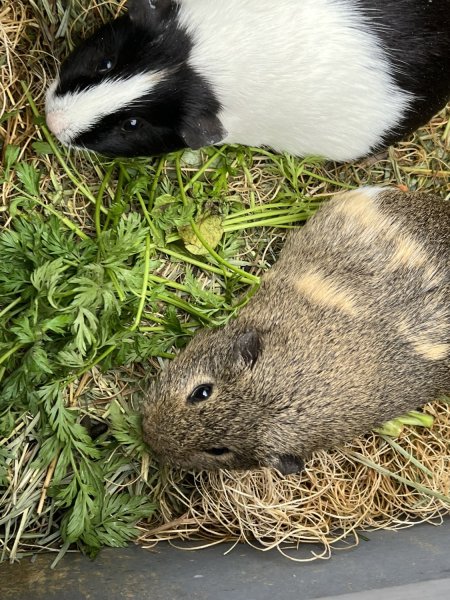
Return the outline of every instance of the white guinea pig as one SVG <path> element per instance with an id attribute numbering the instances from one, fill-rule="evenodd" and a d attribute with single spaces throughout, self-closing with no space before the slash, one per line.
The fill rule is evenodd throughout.
<path id="1" fill-rule="evenodd" d="M 45 102 L 48 127 L 65 144 L 82 147 L 111 156 L 153 155 L 188 147 L 194 148 L 221 143 L 238 143 L 255 146 L 265 146 L 302 156 L 313 154 L 340 161 L 356 159 L 400 139 L 424 123 L 445 104 L 450 95 L 450 0 L 127 0 L 128 13 L 100 28 L 67 58 L 56 81 L 49 88 Z"/>

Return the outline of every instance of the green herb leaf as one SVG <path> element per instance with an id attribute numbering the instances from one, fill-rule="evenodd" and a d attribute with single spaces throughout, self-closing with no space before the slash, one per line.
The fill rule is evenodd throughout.
<path id="1" fill-rule="evenodd" d="M 224 231 L 223 229 L 221 216 L 214 215 L 203 218 L 196 223 L 201 235 L 207 244 L 213 249 L 217 247 L 222 237 Z M 193 254 L 198 255 L 207 255 L 208 251 L 197 237 L 190 225 L 188 225 L 178 229 L 179 233 L 185 244 L 186 249 Z"/>

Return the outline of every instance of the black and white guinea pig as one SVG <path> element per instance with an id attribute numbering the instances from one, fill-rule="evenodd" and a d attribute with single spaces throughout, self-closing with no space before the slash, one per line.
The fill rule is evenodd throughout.
<path id="1" fill-rule="evenodd" d="M 113 156 L 154 155 L 187 147 L 196 148 L 211 144 L 230 143 L 269 147 L 302 156 L 313 154 L 340 161 L 356 159 L 399 140 L 429 120 L 450 98 L 450 0 L 127 0 L 128 13 L 100 28 L 67 58 L 56 81 L 49 88 L 46 100 L 46 117 L 49 128 L 61 142 Z"/>

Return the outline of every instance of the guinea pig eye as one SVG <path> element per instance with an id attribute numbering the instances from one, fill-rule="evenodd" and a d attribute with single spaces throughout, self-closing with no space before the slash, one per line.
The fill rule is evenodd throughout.
<path id="1" fill-rule="evenodd" d="M 224 447 L 218 447 L 214 448 L 211 448 L 205 451 L 208 453 L 214 456 L 220 456 L 229 453 L 230 451 L 228 448 Z"/>
<path id="2" fill-rule="evenodd" d="M 196 387 L 193 391 L 188 397 L 188 403 L 195 403 L 200 402 L 209 398 L 212 392 L 213 386 L 209 384 L 204 384 Z"/>
<path id="3" fill-rule="evenodd" d="M 134 118 L 130 118 L 125 120 L 122 124 L 122 130 L 126 131 L 127 132 L 131 132 L 136 130 L 140 127 L 141 123 L 140 119 Z"/>
<path id="4" fill-rule="evenodd" d="M 104 58 L 99 63 L 97 67 L 97 72 L 100 73 L 105 73 L 109 71 L 113 68 L 113 63 L 112 59 Z"/>

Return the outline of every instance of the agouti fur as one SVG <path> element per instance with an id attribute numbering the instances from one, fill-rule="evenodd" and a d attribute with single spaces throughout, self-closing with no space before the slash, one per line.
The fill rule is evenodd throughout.
<path id="1" fill-rule="evenodd" d="M 303 226 L 289 235 L 277 263 L 263 276 L 260 288 L 236 319 L 219 329 L 202 331 L 162 372 L 158 380 L 153 383 L 143 408 L 143 437 L 158 459 L 189 469 L 248 469 L 266 465 L 288 474 L 302 469 L 303 461 L 316 449 L 335 447 L 450 390 L 450 202 L 425 193 L 406 193 L 389 188 L 364 188 L 336 196 Z"/>

